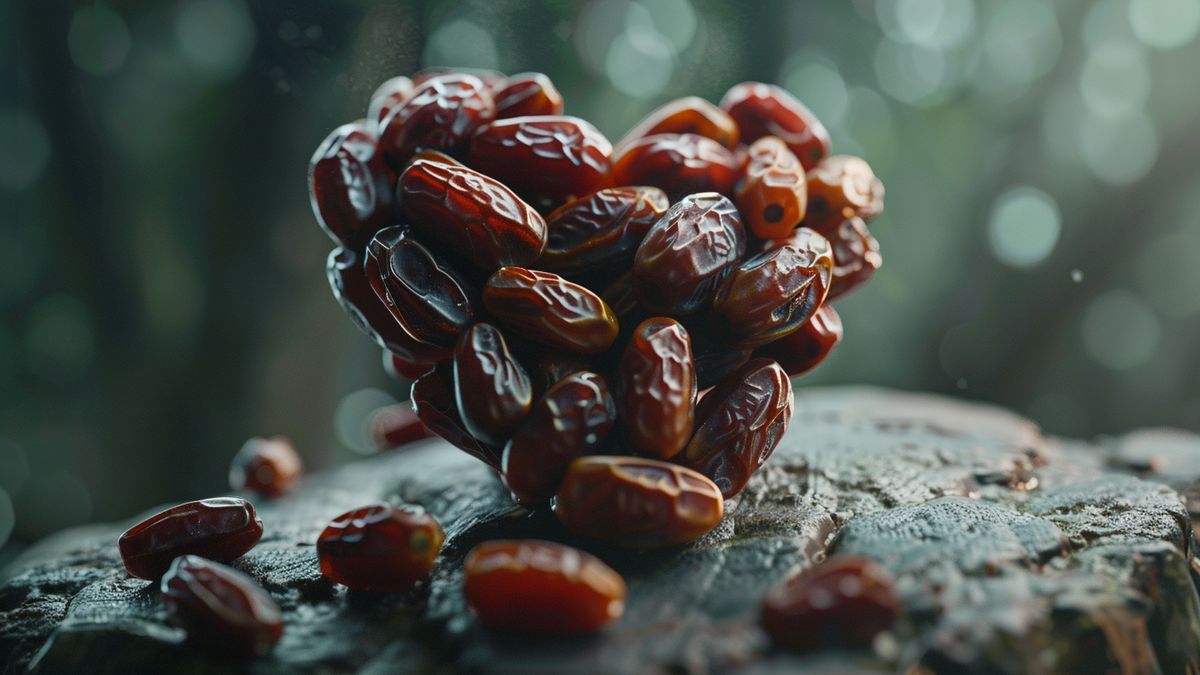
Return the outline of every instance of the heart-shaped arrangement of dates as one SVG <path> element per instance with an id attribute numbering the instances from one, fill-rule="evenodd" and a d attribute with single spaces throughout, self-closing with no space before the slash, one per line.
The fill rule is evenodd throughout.
<path id="1" fill-rule="evenodd" d="M 829 134 L 807 108 L 777 86 L 751 82 L 735 85 L 716 106 L 696 96 L 678 99 L 654 111 L 614 146 L 589 122 L 563 114 L 563 99 L 545 75 L 433 70 L 385 81 L 370 101 L 368 117 L 335 129 L 313 156 L 308 182 L 318 222 L 337 243 L 326 268 L 334 294 L 359 327 L 385 350 L 385 361 L 396 373 L 413 380 L 411 403 L 427 428 L 497 470 L 517 501 L 532 508 L 550 505 L 566 527 L 579 534 L 626 546 L 671 545 L 695 539 L 717 525 L 725 499 L 737 494 L 782 438 L 792 413 L 791 377 L 816 367 L 841 337 L 841 322 L 830 303 L 865 282 L 882 262 L 866 223 L 882 211 L 883 186 L 863 159 L 830 154 Z"/>

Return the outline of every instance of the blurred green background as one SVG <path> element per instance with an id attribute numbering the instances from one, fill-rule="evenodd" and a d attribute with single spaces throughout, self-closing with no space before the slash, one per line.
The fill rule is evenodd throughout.
<path id="1" fill-rule="evenodd" d="M 1052 433 L 1091 436 L 1150 424 L 1200 428 L 1200 90 L 1200 0 L 865 0 L 823 3 L 674 0 L 372 2 L 313 0 L 202 0 L 75 2 L 20 1 L 0 4 L 0 263 L 0 521 L 0 562 L 40 535 L 87 520 L 121 518 L 153 505 L 225 491 L 228 461 L 248 436 L 289 434 L 311 468 L 372 451 L 362 424 L 370 410 L 407 393 L 381 373 L 378 350 L 356 331 L 328 293 L 322 267 L 331 244 L 312 221 L 305 183 L 307 159 L 330 128 L 364 114 L 369 94 L 382 79 L 430 64 L 545 71 L 565 94 L 568 113 L 587 117 L 614 140 L 645 113 L 671 98 L 694 93 L 716 101 L 729 86 L 747 78 L 779 83 L 807 102 L 831 129 L 836 151 L 864 155 L 887 184 L 887 211 L 874 225 L 886 262 L 874 282 L 841 305 L 848 336 L 824 367 L 800 384 L 869 383 L 998 402 L 1034 417 Z"/>

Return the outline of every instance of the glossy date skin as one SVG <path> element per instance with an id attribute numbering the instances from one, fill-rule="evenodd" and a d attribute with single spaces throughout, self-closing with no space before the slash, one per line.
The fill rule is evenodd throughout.
<path id="1" fill-rule="evenodd" d="M 426 80 L 415 82 L 413 92 L 401 103 L 391 110 L 379 125 L 379 147 L 391 165 L 395 167 L 403 166 L 413 152 L 423 148 L 437 150 L 456 155 L 465 150 L 472 134 L 481 126 L 491 121 L 495 113 L 494 101 L 481 80 L 473 75 L 461 73 L 433 76 Z"/>
<path id="2" fill-rule="evenodd" d="M 800 228 L 784 242 L 767 248 L 763 253 L 743 261 L 728 274 L 717 291 L 713 303 L 714 323 L 720 327 L 727 344 L 736 349 L 751 349 L 779 338 L 799 328 L 824 302 L 831 286 L 834 261 L 831 245 L 824 237 L 806 228 Z"/>
<path id="3" fill-rule="evenodd" d="M 390 224 L 393 219 L 393 188 L 397 177 L 377 150 L 374 126 L 369 120 L 359 120 L 337 128 L 323 141 L 310 160 L 308 179 L 311 206 L 317 222 L 334 241 L 353 250 L 360 250 L 378 230 Z"/>
<path id="4" fill-rule="evenodd" d="M 455 351 L 454 374 L 456 400 L 466 430 L 480 440 L 495 445 L 502 445 L 530 411 L 533 393 L 531 381 L 524 368 L 510 352 L 503 336 L 495 326 L 487 323 L 477 323 L 464 332 Z"/>
<path id="5" fill-rule="evenodd" d="M 248 490 L 267 497 L 278 497 L 291 492 L 299 481 L 303 471 L 302 461 L 293 444 L 288 438 L 281 436 L 268 438 L 252 438 L 245 443 L 234 458 L 230 472 L 230 485 L 233 490 Z"/>
<path id="6" fill-rule="evenodd" d="M 807 171 L 830 154 L 831 143 L 828 131 L 812 112 L 789 93 L 778 86 L 755 82 L 743 82 L 731 88 L 724 96 L 719 105 L 737 122 L 743 143 L 752 143 L 765 136 L 777 136 L 785 142 Z"/>
<path id="7" fill-rule="evenodd" d="M 583 457 L 572 462 L 557 492 L 554 507 L 555 514 L 567 529 L 576 534 L 625 548 L 651 548 L 678 545 L 696 540 L 717 526 L 724 514 L 724 502 L 719 490 L 708 478 L 684 467 L 658 460 L 630 457 Z"/>
<path id="8" fill-rule="evenodd" d="M 618 144 L 618 148 L 624 148 L 638 139 L 657 134 L 692 134 L 705 137 L 713 140 L 731 151 L 737 148 L 740 135 L 735 121 L 722 109 L 699 97 L 689 96 L 666 103 L 653 111 L 625 135 Z"/>
<path id="9" fill-rule="evenodd" d="M 727 272 L 745 254 L 746 238 L 737 209 L 726 197 L 710 192 L 689 195 L 675 205 L 650 229 L 636 252 L 633 270 L 634 289 L 641 305 L 649 311 L 672 316 L 679 316 L 694 313 L 704 307 Z"/>
<path id="10" fill-rule="evenodd" d="M 160 587 L 167 615 L 173 623 L 186 629 L 189 639 L 227 650 L 240 657 L 247 658 L 267 654 L 282 635 L 283 625 L 281 611 L 274 601 L 247 575 L 224 565 L 193 555 L 184 555 L 175 559 L 161 581 Z"/>
<path id="11" fill-rule="evenodd" d="M 387 80 L 380 85 L 371 96 L 368 108 L 367 118 L 377 126 L 384 121 L 389 114 L 413 93 L 414 87 L 412 80 L 404 76 L 397 76 Z"/>
<path id="12" fill-rule="evenodd" d="M 410 165 L 400 177 L 397 190 L 403 213 L 419 236 L 466 257 L 483 271 L 490 272 L 507 265 L 523 265 L 531 263 L 539 256 L 546 242 L 546 227 L 542 216 L 498 181 L 467 167 L 419 159 Z"/>
<path id="13" fill-rule="evenodd" d="M 683 452 L 673 460 L 708 477 L 718 486 L 723 497 L 728 499 L 741 491 L 750 477 L 770 456 L 789 426 L 793 407 L 793 394 L 790 381 L 781 367 L 770 359 L 752 359 L 728 377 L 701 401 L 696 411 L 697 429 Z"/>
<path id="14" fill-rule="evenodd" d="M 690 337 L 684 327 L 675 320 L 663 317 L 653 317 L 638 326 L 623 353 L 619 367 L 618 392 L 619 410 L 626 438 L 632 448 L 640 454 L 659 459 L 666 459 L 676 454 L 688 441 L 693 431 L 697 382 Z"/>
<path id="15" fill-rule="evenodd" d="M 486 310 L 508 329 L 531 340 L 553 347 L 585 354 L 595 354 L 607 350 L 616 338 L 619 328 L 616 317 L 606 303 L 590 290 L 554 274 L 517 267 L 504 267 L 491 276 L 483 290 L 483 304 Z"/>
<path id="16" fill-rule="evenodd" d="M 444 533 L 435 519 L 418 506 L 406 504 L 398 506 L 380 503 L 347 512 L 332 520 L 319 536 L 316 545 L 321 574 L 329 580 L 359 591 L 390 592 L 405 590 L 414 584 L 431 570 L 444 541 Z"/>
<path id="17" fill-rule="evenodd" d="M 500 631 L 550 635 L 591 633 L 600 630 L 620 617 L 623 612 L 627 588 L 621 576 L 597 558 L 577 549 L 556 543 L 536 540 L 495 540 L 478 545 L 468 553 L 464 563 L 464 594 L 470 607 L 485 626 Z"/>
<path id="18" fill-rule="evenodd" d="M 776 647 L 804 652 L 833 647 L 869 648 L 877 635 L 891 627 L 899 613 L 900 605 L 893 578 L 883 567 L 871 560 L 861 556 L 842 555 L 834 557 L 789 579 L 768 592 L 764 598 L 759 622 Z"/>
<path id="19" fill-rule="evenodd" d="M 384 371 L 394 379 L 402 381 L 411 381 L 430 371 L 435 365 L 431 362 L 422 362 L 412 361 L 403 356 L 395 354 L 384 348 L 382 352 L 382 360 Z"/>
<path id="20" fill-rule="evenodd" d="M 608 140 L 591 124 L 579 118 L 567 116 L 528 116 L 495 121 L 479 131 L 471 142 L 467 161 L 470 166 L 508 186 L 531 202 L 560 203 L 564 200 L 587 194 L 612 185 L 610 158 L 612 147 Z"/>
<path id="21" fill-rule="evenodd" d="M 508 78 L 492 92 L 496 108 L 495 119 L 499 120 L 523 116 L 562 115 L 564 104 L 562 96 L 547 76 L 541 73 L 521 73 Z"/>
<path id="22" fill-rule="evenodd" d="M 832 237 L 834 229 L 846 220 L 856 218 L 868 221 L 882 213 L 885 191 L 883 184 L 875 175 L 869 164 L 861 158 L 845 155 L 835 155 L 825 159 L 808 174 L 807 183 L 809 206 L 804 225 Z"/>
<path id="23" fill-rule="evenodd" d="M 612 172 L 614 185 L 645 185 L 661 188 L 674 203 L 689 194 L 704 192 L 715 192 L 731 196 L 740 175 L 741 167 L 732 153 L 718 142 L 695 134 L 657 134 L 641 138 L 622 147 L 620 153 L 612 158 Z"/>
<path id="24" fill-rule="evenodd" d="M 251 503 L 241 498 L 224 497 L 189 502 L 169 508 L 135 525 L 121 535 L 118 545 L 125 567 L 131 575 L 145 579 L 158 579 L 178 556 L 192 554 L 222 562 L 234 560 L 253 548 L 262 536 L 263 525 Z"/>
<path id="25" fill-rule="evenodd" d="M 419 419 L 428 429 L 449 443 L 498 470 L 501 465 L 501 454 L 499 449 L 492 445 L 478 440 L 467 431 L 457 406 L 452 361 L 444 361 L 413 383 L 410 394 L 410 400 Z"/>
<path id="26" fill-rule="evenodd" d="M 807 205 L 807 185 L 805 171 L 799 161 L 783 141 L 774 136 L 766 136 L 754 142 L 747 151 L 747 163 L 736 193 L 735 202 L 750 231 L 760 239 L 778 240 L 788 237 L 805 216 Z"/>
<path id="27" fill-rule="evenodd" d="M 502 470 L 505 483 L 520 503 L 531 506 L 546 502 L 552 497 L 568 466 L 576 458 L 597 452 L 604 445 L 616 419 L 616 406 L 605 381 L 601 376 L 590 372 L 574 372 L 550 388 L 534 406 L 526 420 L 504 449 Z"/>
<path id="28" fill-rule="evenodd" d="M 651 227 L 659 220 L 670 206 L 665 193 L 656 188 L 635 186 L 602 189 L 564 205 L 547 216 L 547 243 L 537 263 L 538 268 L 566 276 L 583 276 L 607 271 L 614 268 L 625 269 L 631 264 L 635 251 Z"/>
<path id="29" fill-rule="evenodd" d="M 864 285 L 882 265 L 882 259 L 878 242 L 869 231 L 865 222 L 860 218 L 851 218 L 841 223 L 831 238 L 835 263 L 829 299 L 839 298 Z"/>
<path id="30" fill-rule="evenodd" d="M 377 450 L 383 451 L 401 447 L 425 439 L 434 437 L 434 433 L 428 429 L 413 410 L 410 403 L 405 402 L 379 408 L 371 414 L 370 423 L 372 438 Z"/>
<path id="31" fill-rule="evenodd" d="M 831 305 L 825 304 L 818 309 L 809 320 L 797 330 L 780 339 L 767 344 L 755 350 L 754 356 L 774 359 L 790 377 L 799 376 L 810 371 L 823 362 L 842 337 L 843 327 L 840 317 Z"/>

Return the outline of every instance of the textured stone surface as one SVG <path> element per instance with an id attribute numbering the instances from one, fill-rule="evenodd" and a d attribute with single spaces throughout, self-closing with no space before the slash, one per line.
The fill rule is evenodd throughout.
<path id="1" fill-rule="evenodd" d="M 251 672 L 738 673 L 1049 672 L 1200 673 L 1200 606 L 1191 570 L 1194 537 L 1190 519 L 1200 504 L 1200 438 L 1160 429 L 1090 444 L 1042 437 L 1029 421 L 1000 410 L 928 396 L 851 388 L 799 390 L 793 427 L 768 464 L 729 507 L 722 526 L 692 546 L 657 552 L 624 552 L 573 540 L 549 516 L 517 509 L 487 467 L 436 440 L 311 476 L 291 498 L 257 503 L 267 531 L 260 545 L 234 564 L 257 579 L 285 609 L 285 637 L 270 656 L 242 665 L 189 645 L 184 634 L 166 623 L 156 588 L 123 573 L 114 542 L 126 523 L 81 528 L 37 544 L 6 570 L 0 583 L 0 672 L 199 672 L 247 670 Z M 538 640 L 488 632 L 473 622 L 461 598 L 461 560 L 473 545 L 488 538 L 532 536 L 582 545 L 612 564 L 629 582 L 628 614 L 607 632 L 591 638 Z M 759 599 L 768 587 L 827 554 L 860 553 L 878 559 L 897 576 L 904 616 L 871 650 L 802 656 L 772 652 L 755 624 Z M 421 503 L 440 519 L 448 545 L 428 582 L 408 593 L 374 596 L 350 593 L 321 579 L 312 542 L 328 518 L 377 498 Z"/>

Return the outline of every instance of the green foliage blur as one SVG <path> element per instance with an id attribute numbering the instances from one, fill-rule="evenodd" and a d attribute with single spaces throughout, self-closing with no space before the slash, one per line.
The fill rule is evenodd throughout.
<path id="1" fill-rule="evenodd" d="M 282 434 L 292 437 L 311 469 L 372 451 L 363 424 L 373 408 L 406 396 L 406 387 L 382 374 L 379 353 L 349 322 L 328 293 L 322 265 L 331 245 L 312 220 L 305 182 L 308 158 L 329 129 L 362 115 L 377 83 L 431 64 L 546 72 L 565 95 L 568 113 L 588 118 L 614 140 L 649 110 L 672 98 L 696 93 L 716 102 L 730 85 L 749 79 L 780 83 L 809 104 L 833 132 L 835 151 L 863 155 L 887 184 L 887 212 L 873 224 L 886 264 L 870 285 L 840 305 L 848 336 L 826 364 L 798 386 L 859 383 L 932 391 L 1003 404 L 1035 418 L 1051 433 L 1092 436 L 1153 424 L 1200 428 L 1200 124 L 1200 0 L 857 0 L 850 2 L 643 0 L 438 1 L 216 0 L 45 2 L 18 0 L 0 7 L 0 293 L 0 539 L 12 551 L 47 533 L 81 521 L 122 518 L 154 505 L 226 491 L 228 461 L 248 436 Z"/>

